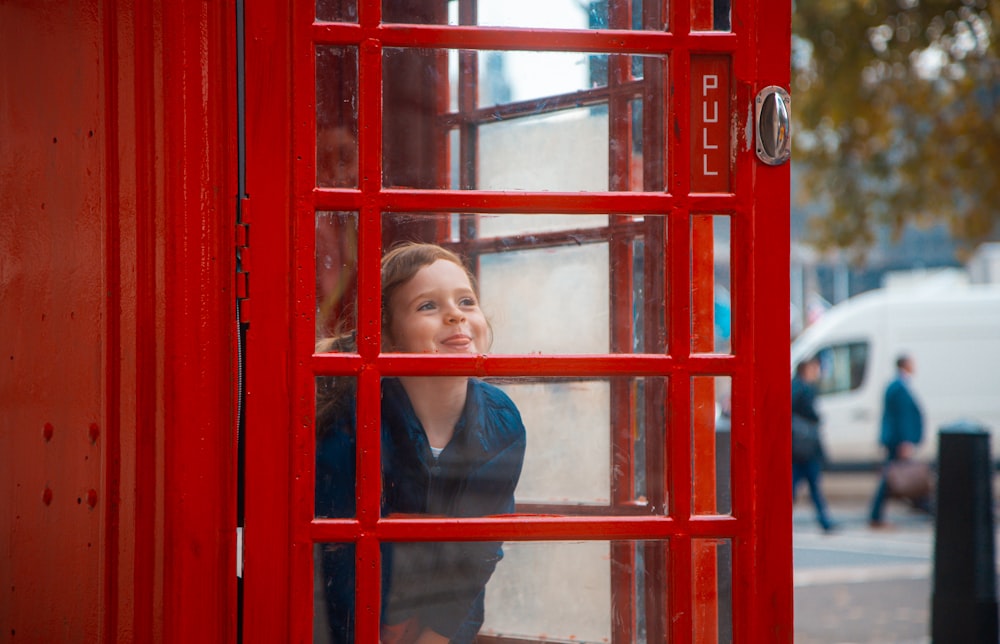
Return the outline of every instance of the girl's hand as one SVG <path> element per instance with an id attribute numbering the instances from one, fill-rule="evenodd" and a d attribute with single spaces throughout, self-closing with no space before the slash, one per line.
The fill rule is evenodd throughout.
<path id="1" fill-rule="evenodd" d="M 414 617 L 398 624 L 389 625 L 382 623 L 380 630 L 380 644 L 413 644 L 418 641 L 420 627 L 417 619 Z"/>
<path id="2" fill-rule="evenodd" d="M 429 629 L 424 629 L 416 640 L 414 644 L 448 644 L 450 640 L 447 638 Z"/>

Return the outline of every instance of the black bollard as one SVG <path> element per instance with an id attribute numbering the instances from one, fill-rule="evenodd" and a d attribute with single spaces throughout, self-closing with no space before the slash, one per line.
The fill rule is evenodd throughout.
<path id="1" fill-rule="evenodd" d="M 998 643 L 998 608 L 996 584 L 992 481 L 992 461 L 990 453 L 990 435 L 982 427 L 966 423 L 957 423 L 942 428 L 939 433 L 938 470 L 932 601 L 932 640 L 935 644 L 958 643 Z"/>

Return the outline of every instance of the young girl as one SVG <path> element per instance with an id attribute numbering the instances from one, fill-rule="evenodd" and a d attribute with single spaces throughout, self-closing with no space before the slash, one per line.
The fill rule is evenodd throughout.
<path id="1" fill-rule="evenodd" d="M 517 408 L 500 389 L 473 378 L 451 377 L 385 377 L 382 382 L 381 423 L 383 493 L 381 514 L 424 514 L 459 518 L 511 513 L 525 449 L 525 431 Z M 382 589 L 381 640 L 383 644 L 472 643 L 483 622 L 485 586 L 502 554 L 499 542 L 450 542 L 446 543 L 387 543 L 382 546 Z M 473 280 L 457 256 L 437 245 L 412 243 L 394 248 L 382 260 L 383 349 L 388 352 L 478 354 L 488 351 L 491 330 L 479 306 Z M 319 381 L 317 399 L 316 517 L 353 517 L 355 512 L 355 396 L 352 379 L 324 378 Z M 354 555 L 352 547 L 334 544 L 323 548 L 322 568 L 331 641 L 354 642 Z M 351 335 L 321 342 L 318 351 L 353 351 Z"/>

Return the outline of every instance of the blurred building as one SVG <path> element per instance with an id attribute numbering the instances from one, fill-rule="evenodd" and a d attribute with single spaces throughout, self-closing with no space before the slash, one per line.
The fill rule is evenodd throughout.
<path id="1" fill-rule="evenodd" d="M 852 296 L 884 286 L 887 275 L 909 271 L 933 271 L 946 268 L 962 268 L 966 266 L 959 256 L 960 246 L 955 242 L 944 223 L 924 229 L 909 224 L 898 239 L 893 240 L 888 228 L 878 231 L 877 240 L 861 264 L 851 262 L 847 254 L 834 252 L 821 254 L 806 242 L 810 218 L 819 216 L 819 208 L 794 204 L 794 199 L 791 210 L 791 229 L 792 253 L 790 258 L 792 335 L 796 335 L 827 308 Z M 1000 281 L 1000 244 L 984 244 L 999 247 L 990 255 L 984 254 L 978 262 L 983 277 L 978 281 L 990 281 L 985 275 L 993 275 L 992 281 Z M 969 260 L 970 280 L 977 281 L 972 274 L 973 261 Z M 793 194 L 796 179 L 793 168 Z"/>

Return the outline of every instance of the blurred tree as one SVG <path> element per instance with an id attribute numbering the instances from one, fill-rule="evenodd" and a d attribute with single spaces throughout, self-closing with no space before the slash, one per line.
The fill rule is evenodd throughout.
<path id="1" fill-rule="evenodd" d="M 983 0 L 793 0 L 792 94 L 796 161 L 803 175 L 798 200 L 821 204 L 826 215 L 812 220 L 808 240 L 822 250 L 840 248 L 861 259 L 876 240 L 876 230 L 886 225 L 897 238 L 906 224 L 947 223 L 955 239 L 968 248 L 1000 232 L 1000 49 L 997 41 L 1000 29 L 1000 3 Z"/>

